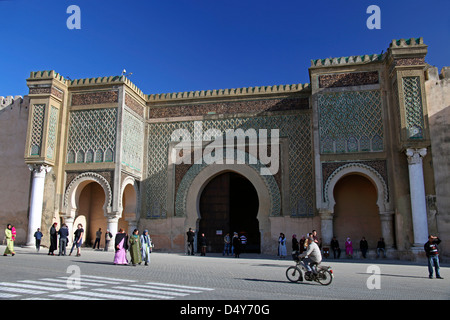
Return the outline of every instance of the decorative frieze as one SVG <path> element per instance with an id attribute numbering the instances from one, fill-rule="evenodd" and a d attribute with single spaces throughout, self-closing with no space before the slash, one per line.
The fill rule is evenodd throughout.
<path id="1" fill-rule="evenodd" d="M 378 71 L 373 71 L 371 72 L 362 72 L 344 73 L 321 75 L 319 77 L 319 88 L 331 88 L 338 87 L 359 86 L 364 85 L 379 84 L 379 78 Z"/>
<path id="2" fill-rule="evenodd" d="M 214 114 L 233 114 L 259 112 L 270 112 L 296 110 L 305 110 L 309 109 L 309 97 L 299 97 L 297 98 L 274 99 L 256 100 L 252 100 L 233 102 L 210 103 L 202 104 L 193 104 L 176 106 L 160 107 L 154 107 L 150 108 L 149 113 L 150 118 L 186 117 L 191 116 L 202 116 Z"/>
<path id="3" fill-rule="evenodd" d="M 94 92 L 84 93 L 72 94 L 72 106 L 89 105 L 99 104 L 114 103 L 118 103 L 118 91 L 108 91 Z"/>

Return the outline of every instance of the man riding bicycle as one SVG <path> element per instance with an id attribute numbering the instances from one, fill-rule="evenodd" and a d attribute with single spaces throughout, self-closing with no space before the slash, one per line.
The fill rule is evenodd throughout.
<path id="1" fill-rule="evenodd" d="M 317 274 L 317 272 L 316 267 L 313 268 L 313 266 L 316 266 L 322 261 L 322 257 L 319 246 L 317 244 L 314 240 L 314 239 L 310 237 L 305 241 L 308 241 L 308 247 L 306 251 L 299 255 L 299 258 L 305 258 L 304 263 L 309 272 L 313 271 L 313 274 Z"/>

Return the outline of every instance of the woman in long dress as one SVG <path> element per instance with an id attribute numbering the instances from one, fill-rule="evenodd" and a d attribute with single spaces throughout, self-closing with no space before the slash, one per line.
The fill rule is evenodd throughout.
<path id="1" fill-rule="evenodd" d="M 144 230 L 143 234 L 140 237 L 141 249 L 142 259 L 147 267 L 150 262 L 150 256 L 152 249 L 152 242 L 150 237 L 148 233 L 148 230 Z"/>
<path id="2" fill-rule="evenodd" d="M 11 224 L 7 224 L 7 228 L 5 230 L 5 236 L 7 244 L 6 248 L 3 255 L 6 256 L 8 255 L 6 254 L 10 254 L 13 256 L 15 255 L 14 248 L 14 242 L 12 234 L 12 226 Z"/>
<path id="3" fill-rule="evenodd" d="M 128 237 L 127 235 L 122 228 L 121 228 L 115 237 L 115 243 L 114 247 L 115 249 L 114 264 L 124 265 L 128 265 L 128 261 L 126 257 L 126 251 L 128 248 Z"/>
<path id="4" fill-rule="evenodd" d="M 348 237 L 345 243 L 346 253 L 347 258 L 352 258 L 353 254 L 353 248 L 351 239 Z"/>
<path id="5" fill-rule="evenodd" d="M 286 239 L 284 234 L 282 233 L 281 232 L 279 239 L 279 251 L 280 257 L 281 259 L 286 258 L 287 254 L 286 243 Z"/>
<path id="6" fill-rule="evenodd" d="M 130 248 L 129 249 L 131 258 L 131 262 L 134 267 L 137 264 L 142 264 L 141 248 L 138 229 L 135 229 L 129 239 Z"/>
<path id="7" fill-rule="evenodd" d="M 51 227 L 50 230 L 50 245 L 48 255 L 54 255 L 54 250 L 57 250 L 57 238 L 58 234 L 56 229 L 57 225 L 56 221 Z"/>

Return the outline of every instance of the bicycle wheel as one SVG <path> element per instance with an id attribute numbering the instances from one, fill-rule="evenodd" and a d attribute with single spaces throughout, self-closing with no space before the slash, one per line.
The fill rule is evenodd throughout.
<path id="1" fill-rule="evenodd" d="M 296 266 L 290 266 L 286 271 L 286 276 L 290 282 L 297 282 L 302 280 L 302 274 L 300 269 Z"/>
<path id="2" fill-rule="evenodd" d="M 317 275 L 317 280 L 320 284 L 325 285 L 329 285 L 332 281 L 333 278 L 331 272 L 327 270 L 321 270 Z"/>

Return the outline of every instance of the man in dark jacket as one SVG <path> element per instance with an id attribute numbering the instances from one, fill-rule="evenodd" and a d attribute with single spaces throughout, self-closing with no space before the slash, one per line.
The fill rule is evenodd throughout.
<path id="1" fill-rule="evenodd" d="M 444 279 L 440 276 L 439 256 L 438 245 L 441 241 L 438 237 L 431 235 L 429 235 L 428 240 L 429 241 L 425 243 L 424 248 L 428 261 L 429 278 L 432 279 L 433 277 L 433 263 L 434 265 L 436 276 L 436 278 L 440 279 Z"/>
<path id="2" fill-rule="evenodd" d="M 68 228 L 66 224 L 63 224 L 61 228 L 58 232 L 58 233 L 60 237 L 59 242 L 59 256 L 63 255 L 64 257 L 66 254 L 66 248 L 68 241 L 69 232 Z"/>
<path id="3" fill-rule="evenodd" d="M 193 228 L 189 228 L 188 232 L 187 233 L 188 252 L 186 253 L 189 255 L 194 255 L 194 246 L 195 232 L 191 229 Z"/>

